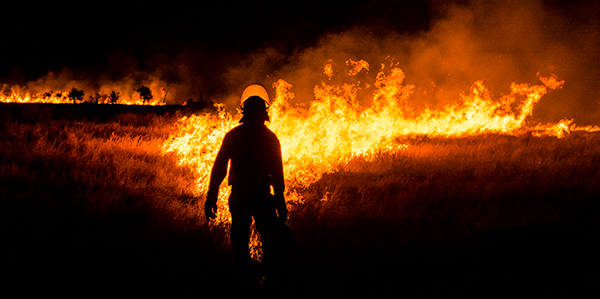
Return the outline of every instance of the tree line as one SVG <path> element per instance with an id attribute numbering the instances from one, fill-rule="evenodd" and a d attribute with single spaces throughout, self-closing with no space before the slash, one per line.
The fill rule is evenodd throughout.
<path id="1" fill-rule="evenodd" d="M 61 98 L 65 97 L 74 103 L 80 103 L 84 102 L 96 104 L 106 103 L 111 104 L 117 104 L 120 97 L 120 92 L 114 90 L 109 94 L 102 94 L 96 91 L 92 96 L 91 94 L 86 102 L 84 98 L 85 94 L 83 90 L 79 90 L 73 87 L 69 92 L 63 93 L 58 93 L 53 96 Z M 152 101 L 153 97 L 152 93 L 149 87 L 143 85 L 136 90 L 142 100 L 143 104 L 146 104 Z M 47 92 L 43 94 L 43 97 L 52 97 L 53 95 L 52 92 Z"/>

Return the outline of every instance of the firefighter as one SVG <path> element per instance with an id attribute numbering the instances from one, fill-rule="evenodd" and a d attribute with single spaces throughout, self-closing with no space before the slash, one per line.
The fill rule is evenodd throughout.
<path id="1" fill-rule="evenodd" d="M 233 249 L 233 263 L 238 273 L 247 273 L 251 263 L 249 248 L 249 235 L 253 218 L 257 229 L 261 236 L 263 253 L 262 264 L 264 272 L 264 279 L 269 280 L 275 273 L 278 261 L 285 250 L 290 248 L 294 233 L 286 224 L 288 213 L 284 196 L 284 183 L 282 159 L 280 142 L 275 134 L 265 126 L 265 121 L 269 121 L 267 110 L 269 101 L 268 94 L 264 87 L 257 85 L 251 85 L 244 90 L 241 100 L 242 117 L 239 125 L 226 134 L 213 166 L 205 206 L 205 216 L 211 219 L 216 217 L 218 190 L 227 173 L 229 163 L 229 183 L 232 187 L 229 204 L 232 221 L 230 229 L 230 238 Z"/>

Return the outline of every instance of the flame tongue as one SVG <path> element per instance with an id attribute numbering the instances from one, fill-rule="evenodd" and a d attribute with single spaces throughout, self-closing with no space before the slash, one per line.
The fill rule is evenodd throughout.
<path id="1" fill-rule="evenodd" d="M 292 107 L 294 95 L 291 91 L 292 85 L 281 79 L 274 83 L 275 96 L 270 107 L 271 122 L 269 126 L 278 136 L 281 142 L 285 169 L 288 201 L 302 202 L 302 197 L 296 192 L 318 180 L 323 174 L 332 172 L 355 156 L 369 160 L 381 153 L 392 153 L 403 150 L 409 146 L 398 141 L 403 136 L 418 135 L 441 136 L 459 136 L 489 133 L 509 134 L 514 135 L 532 130 L 537 135 L 551 135 L 560 137 L 567 133 L 578 129 L 568 121 L 552 124 L 526 127 L 526 118 L 531 115 L 536 103 L 551 89 L 561 88 L 564 82 L 554 77 L 539 77 L 543 85 L 519 84 L 513 83 L 510 87 L 511 93 L 495 100 L 481 81 L 475 82 L 468 93 L 461 95 L 459 102 L 437 110 L 425 109 L 419 113 L 408 103 L 416 86 L 403 83 L 406 74 L 399 68 L 393 67 L 388 71 L 380 70 L 373 85 L 373 104 L 367 107 L 361 105 L 357 98 L 357 91 L 361 88 L 359 83 L 345 83 L 338 85 L 322 83 L 314 88 L 315 99 L 306 108 Z M 180 122 L 180 130 L 165 143 L 164 151 L 178 153 L 181 164 L 188 164 L 197 170 L 198 179 L 195 191 L 199 196 L 207 192 L 210 170 L 222 139 L 227 131 L 236 125 L 240 115 L 233 116 L 226 112 L 223 105 L 218 105 L 218 115 L 204 114 L 183 118 Z M 368 62 L 348 60 L 346 64 L 350 69 L 347 76 L 354 76 L 369 69 Z M 334 73 L 330 61 L 325 66 L 324 73 L 330 81 Z M 228 189 L 221 188 L 221 206 L 225 207 Z M 218 218 L 225 222 L 229 221 L 227 210 L 223 208 Z M 599 127 L 588 127 L 580 130 L 599 131 Z"/>
<path id="2" fill-rule="evenodd" d="M 320 178 L 323 174 L 335 171 L 351 159 L 358 157 L 369 160 L 382 153 L 392 153 L 400 151 L 409 146 L 399 141 L 405 136 L 417 135 L 440 136 L 458 136 L 494 133 L 515 135 L 529 132 L 536 137 L 544 135 L 562 137 L 574 131 L 600 131 L 599 127 L 577 127 L 572 120 L 563 120 L 554 124 L 527 126 L 526 121 L 535 106 L 548 91 L 561 88 L 564 83 L 554 76 L 546 77 L 538 76 L 542 85 L 512 83 L 509 94 L 495 100 L 482 81 L 475 81 L 468 93 L 462 94 L 457 102 L 435 110 L 428 108 L 418 110 L 411 105 L 410 98 L 415 89 L 414 85 L 404 84 L 406 75 L 396 64 L 387 69 L 383 64 L 372 85 L 354 80 L 350 83 L 328 84 L 336 74 L 329 59 L 323 73 L 328 79 L 313 88 L 315 98 L 305 109 L 292 105 L 295 96 L 291 91 L 293 85 L 281 79 L 274 83 L 275 95 L 269 109 L 271 121 L 268 125 L 278 136 L 281 142 L 285 169 L 288 201 L 302 201 L 296 191 L 306 187 Z M 225 133 L 238 124 L 240 115 L 232 115 L 225 111 L 225 104 L 216 104 L 218 114 L 194 115 L 182 118 L 179 123 L 179 130 L 164 143 L 163 151 L 177 153 L 181 164 L 189 165 L 196 170 L 197 178 L 194 192 L 199 196 L 206 193 L 212 165 Z M 28 93 L 21 95 L 3 85 L 0 102 L 33 103 L 71 103 L 73 98 L 67 92 L 32 96 Z M 370 65 L 364 60 L 346 60 L 348 71 L 339 73 L 350 78 L 357 78 L 370 70 Z M 367 106 L 363 105 L 357 94 L 360 89 L 371 89 L 372 103 Z M 129 101 L 121 104 L 161 104 L 159 97 L 148 103 Z M 223 207 L 229 189 L 222 187 L 220 197 Z M 224 208 L 219 215 L 221 221 L 228 222 L 229 213 Z M 166 96 L 167 91 L 161 88 L 161 97 Z"/>

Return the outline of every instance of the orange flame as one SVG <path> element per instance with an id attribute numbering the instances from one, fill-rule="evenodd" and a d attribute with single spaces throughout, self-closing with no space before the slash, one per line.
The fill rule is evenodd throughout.
<path id="1" fill-rule="evenodd" d="M 14 90 L 6 85 L 4 85 L 0 94 L 0 103 L 37 103 L 60 104 L 72 104 L 73 100 L 68 96 L 70 91 L 47 92 L 36 94 L 32 94 L 28 92 L 21 93 Z M 160 97 L 153 98 L 152 100 L 145 102 L 135 94 L 129 95 L 123 95 L 113 104 L 130 105 L 148 105 L 152 106 L 161 105 L 165 105 L 165 99 L 167 92 L 164 88 L 156 86 L 156 88 Z M 86 98 L 82 101 L 92 101 L 97 104 L 107 104 L 111 103 L 109 96 L 112 90 L 120 91 L 117 89 L 111 89 L 113 88 L 103 86 L 100 90 L 100 92 L 95 92 L 95 95 L 84 94 Z M 90 100 L 93 95 L 97 99 Z M 154 89 L 155 83 L 150 86 Z"/>
<path id="2" fill-rule="evenodd" d="M 373 103 L 368 107 L 361 105 L 356 93 L 361 87 L 355 83 L 331 85 L 324 82 L 314 87 L 314 100 L 310 102 L 307 108 L 294 107 L 291 103 L 295 95 L 290 91 L 293 86 L 282 78 L 274 83 L 275 96 L 269 109 L 271 121 L 268 125 L 277 135 L 281 141 L 287 190 L 286 198 L 290 202 L 302 203 L 302 199 L 298 191 L 316 181 L 324 174 L 335 171 L 351 159 L 359 157 L 369 160 L 381 153 L 393 153 L 408 148 L 401 141 L 403 137 L 414 135 L 445 136 L 457 136 L 493 133 L 516 135 L 531 132 L 536 136 L 547 135 L 561 137 L 576 130 L 599 131 L 598 127 L 578 128 L 565 119 L 559 123 L 526 127 L 526 120 L 532 113 L 534 107 L 549 90 L 561 88 L 564 83 L 555 77 L 538 77 L 543 85 L 519 84 L 513 83 L 510 87 L 511 93 L 495 100 L 481 81 L 475 82 L 468 93 L 460 95 L 459 101 L 438 110 L 425 109 L 417 114 L 410 104 L 410 98 L 415 86 L 403 83 L 406 74 L 395 65 L 389 71 L 382 68 L 377 75 L 373 91 Z M 193 167 L 197 175 L 196 195 L 202 196 L 206 193 L 211 169 L 224 134 L 238 124 L 240 114 L 232 115 L 224 110 L 224 105 L 219 104 L 217 115 L 207 113 L 183 118 L 179 121 L 180 130 L 164 144 L 164 152 L 177 152 L 181 163 Z M 219 223 L 230 222 L 226 201 L 229 189 L 221 188 L 219 207 L 224 207 L 218 215 Z M 351 68 L 347 74 L 353 76 L 369 69 L 368 62 L 348 60 L 346 64 Z M 330 80 L 334 72 L 329 60 L 325 67 L 324 73 Z"/>

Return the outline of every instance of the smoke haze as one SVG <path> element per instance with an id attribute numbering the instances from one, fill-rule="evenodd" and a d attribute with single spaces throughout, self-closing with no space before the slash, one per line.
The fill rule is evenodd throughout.
<path id="1" fill-rule="evenodd" d="M 34 93 L 65 90 L 73 87 L 85 90 L 86 97 L 96 92 L 107 93 L 116 88 L 125 96 L 134 96 L 139 85 L 150 86 L 156 98 L 160 96 L 160 88 L 165 87 L 167 103 L 180 104 L 190 98 L 225 102 L 231 110 L 237 107 L 239 96 L 245 86 L 256 82 L 269 87 L 280 78 L 292 84 L 296 102 L 307 102 L 313 99 L 313 88 L 322 81 L 331 82 L 360 83 L 359 99 L 368 102 L 372 83 L 382 66 L 396 65 L 406 73 L 405 83 L 416 86 L 410 105 L 436 108 L 458 100 L 461 93 L 466 92 L 475 81 L 481 80 L 496 98 L 510 92 L 509 87 L 512 82 L 539 84 L 538 75 L 547 76 L 553 74 L 565 82 L 564 87 L 545 96 L 534 110 L 534 121 L 549 122 L 571 117 L 580 125 L 599 124 L 600 109 L 596 88 L 600 80 L 599 61 L 600 24 L 597 17 L 598 5 L 594 3 L 575 4 L 552 1 L 470 1 L 466 3 L 428 2 L 424 13 L 421 6 L 407 4 L 403 14 L 382 15 L 375 12 L 386 11 L 387 2 L 369 1 L 353 11 L 341 11 L 356 21 L 343 21 L 338 28 L 323 20 L 324 31 L 313 41 L 299 32 L 313 32 L 321 20 L 315 19 L 310 27 L 305 21 L 287 35 L 277 30 L 254 51 L 249 48 L 230 50 L 210 46 L 197 41 L 185 44 L 176 51 L 165 51 L 137 56 L 126 48 L 114 48 L 99 68 L 87 69 L 63 67 L 35 80 L 18 84 L 12 89 L 26 89 Z M 370 68 L 351 78 L 346 75 L 348 59 L 368 61 Z M 322 72 L 328 61 L 333 65 L 334 75 L 330 81 Z M 357 10 L 366 11 L 364 16 L 357 18 Z M 269 22 L 261 22 L 260 26 L 269 26 Z M 337 22 L 345 16 L 336 15 Z M 275 11 L 266 10 L 270 17 Z M 278 41 L 288 42 L 292 48 Z M 404 18 L 402 23 L 395 18 Z M 419 23 L 425 17 L 425 24 Z"/>
<path id="2" fill-rule="evenodd" d="M 431 21 L 430 29 L 413 34 L 403 34 L 396 32 L 386 32 L 385 28 L 369 25 L 358 25 L 345 32 L 323 36 L 317 45 L 295 54 L 274 76 L 266 77 L 269 73 L 261 74 L 249 70 L 259 69 L 266 56 L 276 56 L 271 53 L 262 56 L 258 53 L 254 54 L 248 70 L 232 72 L 236 75 L 246 74 L 253 79 L 247 81 L 259 81 L 267 85 L 279 78 L 283 78 L 294 86 L 292 90 L 299 101 L 311 101 L 313 87 L 323 81 L 328 82 L 323 72 L 323 68 L 330 58 L 335 69 L 342 75 L 349 68 L 343 63 L 349 59 L 357 60 L 363 59 L 370 63 L 370 71 L 355 79 L 372 83 L 382 64 L 389 65 L 395 62 L 406 74 L 405 84 L 414 84 L 416 88 L 411 100 L 411 104 L 436 108 L 458 100 L 462 92 L 468 93 L 470 87 L 476 80 L 482 80 L 496 98 L 508 93 L 511 82 L 539 84 L 538 74 L 544 76 L 555 75 L 566 82 L 563 89 L 552 92 L 545 96 L 534 111 L 534 119 L 543 122 L 557 121 L 563 118 L 574 118 L 578 124 L 598 124 L 598 96 L 595 90 L 600 78 L 600 74 L 597 68 L 600 56 L 598 52 L 600 27 L 595 17 L 586 16 L 585 12 L 594 11 L 592 6 L 577 6 L 567 15 L 555 7 L 544 6 L 543 2 L 500 1 L 493 3 L 481 1 L 462 5 L 455 4 L 439 8 L 438 18 Z M 352 83 L 348 77 L 345 82 Z"/>

